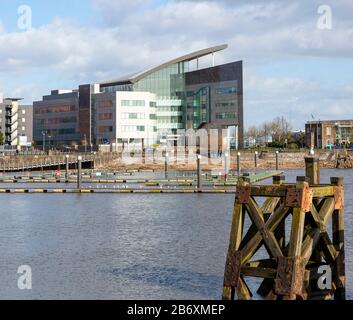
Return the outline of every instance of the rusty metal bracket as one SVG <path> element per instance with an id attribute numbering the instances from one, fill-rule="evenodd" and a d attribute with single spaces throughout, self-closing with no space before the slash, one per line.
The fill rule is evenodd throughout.
<path id="1" fill-rule="evenodd" d="M 224 286 L 231 287 L 238 287 L 239 278 L 240 278 L 241 267 L 241 263 L 242 259 L 240 251 L 232 251 L 228 253 L 228 254 L 226 262 L 226 266 L 224 280 Z"/>
<path id="2" fill-rule="evenodd" d="M 344 198 L 344 189 L 341 187 L 335 187 L 334 196 L 335 206 L 335 210 L 339 210 L 343 208 Z"/>
<path id="3" fill-rule="evenodd" d="M 288 296 L 291 295 L 297 295 L 301 296 L 303 293 L 304 284 L 305 268 L 303 261 L 300 257 L 278 257 L 278 263 L 277 272 L 275 282 L 275 290 L 276 294 Z"/>
<path id="4" fill-rule="evenodd" d="M 249 202 L 251 194 L 251 187 L 243 186 L 237 186 L 236 193 L 236 203 L 239 204 L 249 204 Z"/>
<path id="5" fill-rule="evenodd" d="M 293 188 L 289 188 L 287 189 L 286 198 L 286 206 L 289 207 L 298 208 L 302 208 L 304 212 L 309 212 L 311 209 L 313 194 L 312 189 L 305 185 L 303 189 Z"/>

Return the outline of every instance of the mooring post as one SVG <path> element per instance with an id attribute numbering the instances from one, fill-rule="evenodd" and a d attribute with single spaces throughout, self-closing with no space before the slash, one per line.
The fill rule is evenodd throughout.
<path id="1" fill-rule="evenodd" d="M 66 155 L 65 158 L 65 178 L 66 182 L 68 182 L 69 176 L 69 155 Z"/>
<path id="2" fill-rule="evenodd" d="M 225 152 L 224 157 L 224 179 L 226 183 L 228 180 L 228 159 L 229 155 L 228 152 Z"/>
<path id="3" fill-rule="evenodd" d="M 279 152 L 277 149 L 276 154 L 276 171 L 279 171 Z"/>
<path id="4" fill-rule="evenodd" d="M 142 152 L 142 163 L 144 164 L 146 163 L 146 159 L 145 144 L 145 140 L 143 137 L 141 142 Z"/>
<path id="5" fill-rule="evenodd" d="M 81 179 L 82 163 L 82 156 L 78 156 L 78 160 L 77 165 L 78 168 L 77 173 L 77 189 L 80 189 L 81 187 Z"/>
<path id="6" fill-rule="evenodd" d="M 305 168 L 306 176 L 308 179 L 310 185 L 316 185 L 320 184 L 320 173 L 319 158 L 317 157 L 312 156 L 310 157 L 305 157 Z"/>
<path id="7" fill-rule="evenodd" d="M 335 300 L 346 300 L 345 277 L 345 260 L 344 237 L 344 179 L 342 178 L 333 177 L 331 180 L 332 185 L 336 186 L 335 197 L 335 209 L 332 215 L 332 224 L 333 240 L 333 244 L 338 255 L 335 261 L 333 271 L 333 280 L 336 286 L 336 289 L 334 295 Z"/>
<path id="8" fill-rule="evenodd" d="M 239 152 L 237 152 L 237 174 L 239 178 L 241 172 L 240 159 L 241 153 Z"/>
<path id="9" fill-rule="evenodd" d="M 201 172 L 202 174 L 201 165 L 201 156 L 199 153 L 197 156 L 197 187 L 199 191 L 201 188 Z"/>
<path id="10" fill-rule="evenodd" d="M 254 161 L 255 169 L 256 169 L 258 165 L 257 164 L 258 151 L 255 151 L 254 157 Z"/>
<path id="11" fill-rule="evenodd" d="M 168 159 L 169 153 L 167 152 L 165 152 L 165 179 L 168 179 Z"/>

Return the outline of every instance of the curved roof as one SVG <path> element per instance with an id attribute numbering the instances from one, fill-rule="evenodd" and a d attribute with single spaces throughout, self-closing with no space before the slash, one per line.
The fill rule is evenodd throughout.
<path id="1" fill-rule="evenodd" d="M 183 62 L 191 61 L 202 57 L 228 48 L 227 43 L 222 45 L 216 46 L 204 49 L 182 56 L 165 63 L 153 68 L 145 70 L 145 71 L 133 74 L 117 79 L 109 81 L 100 82 L 101 85 L 113 84 L 126 83 L 135 83 L 149 75 L 167 67 L 171 65 Z"/>

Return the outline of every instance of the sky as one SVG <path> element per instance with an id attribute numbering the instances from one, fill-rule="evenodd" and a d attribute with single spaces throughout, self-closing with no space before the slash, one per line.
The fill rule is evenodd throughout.
<path id="1" fill-rule="evenodd" d="M 242 60 L 244 68 L 244 120 L 246 128 L 283 115 L 289 120 L 295 130 L 303 129 L 307 120 L 344 119 L 353 118 L 353 0 L 250 0 L 246 1 L 230 0 L 66 0 L 56 1 L 34 0 L 0 0 L 0 92 L 5 97 L 23 97 L 26 104 L 39 99 L 54 89 L 74 89 L 80 84 L 116 78 L 154 66 L 184 54 L 211 46 L 227 43 L 230 47 L 216 55 L 216 64 Z M 31 24 L 26 18 L 30 8 Z M 210 64 L 209 58 L 205 58 L 203 65 Z"/>

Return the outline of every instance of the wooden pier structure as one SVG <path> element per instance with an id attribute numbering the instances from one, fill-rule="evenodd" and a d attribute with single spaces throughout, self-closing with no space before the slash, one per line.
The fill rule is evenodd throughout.
<path id="1" fill-rule="evenodd" d="M 347 153 L 345 154 L 337 154 L 336 159 L 336 163 L 335 167 L 338 169 L 342 168 L 343 169 L 349 169 L 353 168 L 353 158 Z"/>
<path id="2" fill-rule="evenodd" d="M 252 185 L 244 181 L 240 181 L 237 187 L 224 278 L 223 299 L 230 300 L 236 298 L 242 300 L 251 300 L 253 295 L 250 288 L 246 282 L 245 277 L 263 278 L 262 283 L 257 289 L 257 293 L 265 299 L 277 300 L 295 300 L 326 299 L 345 300 L 344 216 L 344 191 L 343 178 L 331 178 L 330 185 L 320 185 L 319 163 L 317 158 L 309 157 L 305 159 L 306 165 L 306 177 L 298 177 L 295 184 L 286 184 L 283 176 L 274 177 L 273 185 Z M 326 283 L 324 290 L 318 285 L 318 281 L 322 276 L 320 267 L 327 267 L 332 275 L 332 284 Z M 251 222 L 249 229 L 245 230 L 244 223 L 247 214 Z M 262 247 L 265 251 L 261 258 L 254 257 Z M 331 223 L 332 231 L 327 228 Z M 324 280 L 329 282 L 329 275 Z"/>

